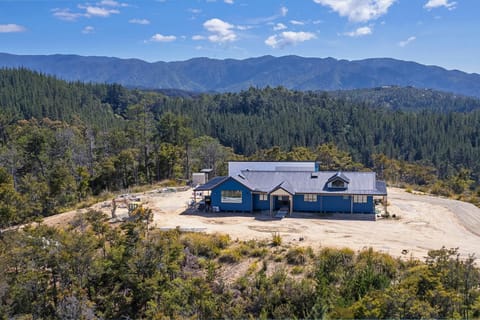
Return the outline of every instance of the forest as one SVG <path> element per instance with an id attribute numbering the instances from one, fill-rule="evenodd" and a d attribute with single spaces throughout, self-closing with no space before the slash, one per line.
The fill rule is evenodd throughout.
<path id="1" fill-rule="evenodd" d="M 238 241 L 227 236 L 152 230 L 148 226 L 152 212 L 142 207 L 136 218 L 120 225 L 113 225 L 99 212 L 91 211 L 79 215 L 61 230 L 40 224 L 42 217 L 110 198 L 113 193 L 158 183 L 186 184 L 192 172 L 211 167 L 216 175 L 225 174 L 227 160 L 316 160 L 322 170 L 373 170 L 391 185 L 413 187 L 479 204 L 480 111 L 470 98 L 444 99 L 438 94 L 430 95 L 430 107 L 424 96 L 420 108 L 412 108 L 419 90 L 394 90 L 388 100 L 407 107 L 392 108 L 375 102 L 386 99 L 384 93 L 346 97 L 336 93 L 291 91 L 284 88 L 253 88 L 237 93 L 167 96 L 161 93 L 128 89 L 119 85 L 67 82 L 24 69 L 2 69 L 0 76 L 0 229 L 0 319 L 41 319 L 292 318 L 480 318 L 480 273 L 473 256 L 461 260 L 456 248 L 441 248 L 430 252 L 423 262 L 409 257 L 400 259 L 368 249 L 357 252 L 347 249 L 315 249 L 282 244 L 281 236 L 275 233 L 270 241 Z M 23 229 L 7 229 L 26 222 L 32 222 Z"/>
<path id="2" fill-rule="evenodd" d="M 349 249 L 312 248 L 282 244 L 281 235 L 273 234 L 271 240 L 255 241 L 232 240 L 226 235 L 210 235 L 199 233 L 183 233 L 178 230 L 165 231 L 149 230 L 147 222 L 151 213 L 146 209 L 138 218 L 120 226 L 112 226 L 101 212 L 90 211 L 79 215 L 61 230 L 41 225 L 3 234 L 0 243 L 0 316 L 5 319 L 167 319 L 190 318 L 201 319 L 224 318 L 292 319 L 299 318 L 383 318 L 387 319 L 480 318 L 480 271 L 475 265 L 475 257 L 460 258 L 457 249 L 442 248 L 430 251 L 424 261 L 409 258 L 401 259 L 368 249 L 355 252 Z"/>
<path id="3" fill-rule="evenodd" d="M 193 171 L 211 167 L 217 175 L 226 174 L 226 160 L 250 159 L 259 160 L 318 160 L 321 170 L 374 170 L 380 178 L 393 185 L 408 186 L 447 196 L 452 196 L 479 204 L 480 194 L 480 109 L 466 107 L 473 98 L 445 99 L 449 105 L 455 101 L 467 111 L 447 111 L 452 107 L 444 104 L 443 95 L 432 94 L 429 109 L 424 101 L 421 108 L 410 111 L 381 107 L 355 98 L 347 99 L 336 94 L 293 91 L 280 87 L 259 89 L 253 88 L 239 93 L 205 94 L 189 97 L 170 97 L 160 93 L 127 89 L 119 85 L 67 82 L 24 69 L 1 69 L 0 74 L 0 226 L 5 227 L 51 215 L 108 193 L 167 180 L 177 183 L 187 183 Z M 411 106 L 421 90 L 392 90 L 392 99 Z M 385 99 L 383 91 L 371 90 L 381 93 L 378 99 Z"/>

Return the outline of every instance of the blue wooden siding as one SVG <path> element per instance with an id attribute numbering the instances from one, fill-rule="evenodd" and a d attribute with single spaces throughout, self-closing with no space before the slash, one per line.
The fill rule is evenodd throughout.
<path id="1" fill-rule="evenodd" d="M 253 203 L 252 194 L 250 190 L 246 187 L 235 180 L 230 178 L 224 182 L 214 188 L 211 192 L 211 196 L 212 206 L 218 206 L 221 211 L 242 211 L 249 212 L 253 211 Z M 221 203 L 221 190 L 228 190 L 237 191 L 237 190 L 242 192 L 242 203 Z"/>
<path id="2" fill-rule="evenodd" d="M 313 212 L 317 212 L 321 211 L 320 200 L 321 196 L 317 194 L 317 200 L 316 202 L 312 202 L 304 201 L 304 196 L 303 194 L 299 194 L 294 196 L 293 210 L 296 211 Z"/>
<path id="3" fill-rule="evenodd" d="M 373 196 L 367 196 L 367 202 L 365 203 L 353 203 L 353 209 L 354 213 L 374 213 L 374 209 Z"/>
<path id="4" fill-rule="evenodd" d="M 351 198 L 352 197 L 348 196 L 345 197 L 341 195 L 339 196 L 322 196 L 321 203 L 321 211 L 324 212 L 339 212 L 350 213 L 351 211 Z"/>
<path id="5" fill-rule="evenodd" d="M 270 203 L 270 199 L 268 196 L 266 201 L 260 200 L 260 195 L 258 194 L 253 194 L 253 210 L 269 210 Z"/>
<path id="6" fill-rule="evenodd" d="M 261 201 L 258 194 L 252 194 L 251 190 L 235 180 L 230 178 L 213 189 L 211 193 L 212 206 L 218 206 L 221 211 L 238 211 L 251 212 L 255 210 L 270 210 L 270 200 Z M 352 209 L 351 202 L 351 196 L 325 196 L 317 195 L 317 202 L 312 202 L 304 201 L 304 194 L 293 195 L 293 210 L 307 212 L 339 212 L 350 213 Z M 242 203 L 221 203 L 221 190 L 237 190 L 242 192 Z M 367 203 L 353 203 L 353 213 L 374 213 L 373 196 L 367 196 Z M 274 196 L 273 206 L 272 210 L 277 210 L 283 205 L 280 199 L 283 197 Z"/>

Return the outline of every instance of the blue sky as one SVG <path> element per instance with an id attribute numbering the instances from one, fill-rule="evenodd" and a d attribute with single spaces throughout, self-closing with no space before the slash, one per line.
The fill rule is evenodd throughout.
<path id="1" fill-rule="evenodd" d="M 72 54 L 137 58 L 148 61 L 177 61 L 197 57 L 245 59 L 265 55 L 281 56 L 293 54 L 308 57 L 330 57 L 353 60 L 377 57 L 389 57 L 470 72 L 480 73 L 480 0 L 246 0 L 155 0 L 127 1 L 108 0 L 86 1 L 44 1 L 0 0 L 0 52 L 19 54 Z"/>

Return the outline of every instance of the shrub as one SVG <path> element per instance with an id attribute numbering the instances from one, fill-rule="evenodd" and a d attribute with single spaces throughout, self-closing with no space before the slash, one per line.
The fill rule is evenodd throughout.
<path id="1" fill-rule="evenodd" d="M 258 268 L 258 264 L 256 261 L 252 263 L 249 267 L 246 272 L 247 275 L 251 275 L 257 272 Z"/>
<path id="2" fill-rule="evenodd" d="M 282 262 L 283 260 L 283 256 L 281 255 L 275 255 L 274 257 L 273 255 L 273 260 L 276 262 Z"/>
<path id="3" fill-rule="evenodd" d="M 228 235 L 222 235 L 218 234 L 210 235 L 202 233 L 186 233 L 182 238 L 182 244 L 190 250 L 193 254 L 210 258 L 214 258 L 217 257 L 221 250 L 226 248 L 228 246 L 230 239 Z"/>
<path id="4" fill-rule="evenodd" d="M 306 249 L 302 247 L 296 247 L 289 250 L 288 251 L 286 255 L 287 263 L 294 265 L 304 265 L 307 259 L 307 256 Z"/>
<path id="5" fill-rule="evenodd" d="M 269 251 L 265 248 L 255 248 L 250 251 L 250 257 L 262 258 L 266 256 L 268 252 Z"/>
<path id="6" fill-rule="evenodd" d="M 276 232 L 272 234 L 272 245 L 275 246 L 280 246 L 282 242 L 282 239 L 279 233 L 277 232 Z"/>
<path id="7" fill-rule="evenodd" d="M 291 273 L 295 275 L 302 274 L 304 270 L 304 267 L 300 266 L 295 266 L 291 269 Z"/>
<path id="8" fill-rule="evenodd" d="M 240 261 L 241 259 L 241 255 L 239 251 L 238 250 L 226 249 L 220 254 L 219 258 L 219 262 L 224 263 L 235 263 Z"/>

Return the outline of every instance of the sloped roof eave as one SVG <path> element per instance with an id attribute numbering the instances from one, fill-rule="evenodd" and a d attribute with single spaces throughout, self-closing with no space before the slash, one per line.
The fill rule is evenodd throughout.
<path id="1" fill-rule="evenodd" d="M 206 183 L 195 188 L 194 189 L 193 191 L 209 191 L 221 184 L 229 178 L 230 177 L 224 176 L 219 176 L 212 179 Z"/>

